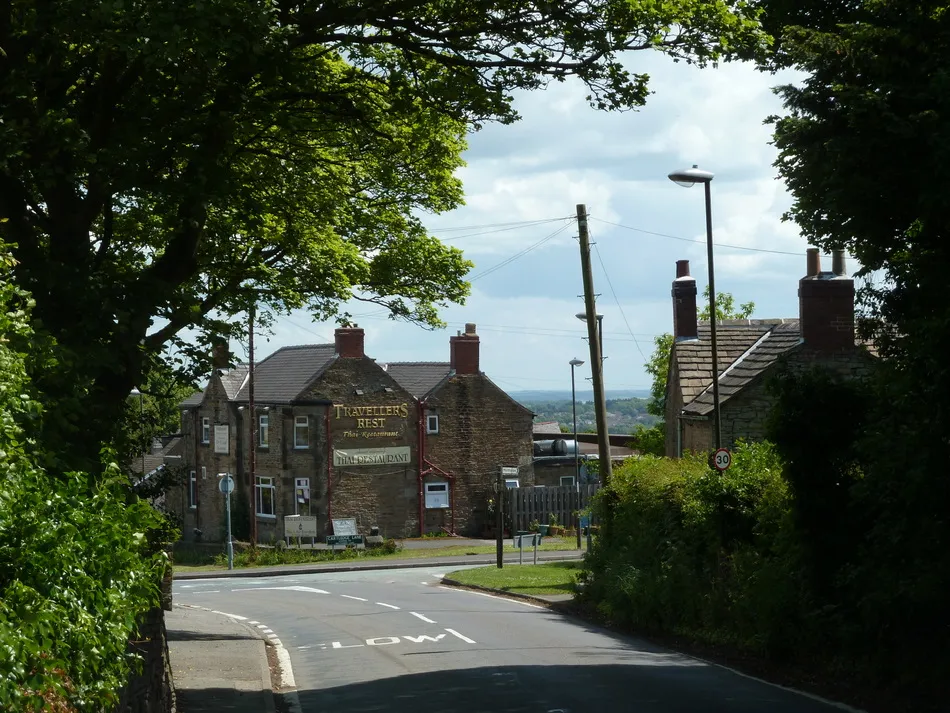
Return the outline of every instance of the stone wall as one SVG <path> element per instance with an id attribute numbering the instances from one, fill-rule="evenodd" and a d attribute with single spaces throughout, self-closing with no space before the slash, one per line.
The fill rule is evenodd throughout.
<path id="1" fill-rule="evenodd" d="M 426 412 L 439 416 L 439 434 L 426 434 L 426 458 L 433 466 L 452 475 L 455 530 L 458 534 L 479 535 L 489 522 L 488 501 L 493 495 L 491 488 L 502 466 L 519 468 L 520 485 L 526 486 L 534 485 L 532 424 L 533 418 L 530 412 L 512 399 L 483 374 L 454 375 L 430 396 L 424 408 Z M 426 529 L 438 529 L 447 514 L 430 511 L 426 517 Z M 427 476 L 428 481 L 441 479 L 437 471 Z"/>

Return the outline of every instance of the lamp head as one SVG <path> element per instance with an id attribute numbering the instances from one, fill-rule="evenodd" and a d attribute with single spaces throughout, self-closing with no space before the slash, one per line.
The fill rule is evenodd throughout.
<path id="1" fill-rule="evenodd" d="M 584 364 L 585 362 L 576 358 L 574 358 L 568 363 L 573 367 L 580 366 Z"/>
<path id="2" fill-rule="evenodd" d="M 669 179 L 678 185 L 685 187 L 691 187 L 697 183 L 709 183 L 715 177 L 712 172 L 701 170 L 694 164 L 692 168 L 675 171 L 668 174 Z"/>
<path id="3" fill-rule="evenodd" d="M 580 312 L 575 315 L 578 320 L 586 322 L 587 321 L 587 317 L 585 312 Z M 601 314 L 596 314 L 595 317 L 597 319 L 602 319 L 603 315 Z"/>

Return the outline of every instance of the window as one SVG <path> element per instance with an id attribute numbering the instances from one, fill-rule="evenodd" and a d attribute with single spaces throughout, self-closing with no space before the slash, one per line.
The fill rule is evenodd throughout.
<path id="1" fill-rule="evenodd" d="M 188 499 L 188 504 L 189 508 L 194 509 L 197 507 L 197 486 L 196 471 L 192 469 L 189 474 Z"/>
<path id="2" fill-rule="evenodd" d="M 201 469 L 201 474 L 202 480 L 206 480 L 207 478 L 207 467 L 202 466 Z"/>
<path id="3" fill-rule="evenodd" d="M 276 489 L 273 477 L 267 477 L 257 476 L 255 486 L 255 498 L 256 512 L 258 516 L 267 517 L 276 517 L 275 513 Z"/>
<path id="4" fill-rule="evenodd" d="M 571 486 L 575 485 L 575 480 L 574 476 L 560 476 L 560 486 Z"/>
<path id="5" fill-rule="evenodd" d="M 206 444 L 210 443 L 211 433 L 211 425 L 209 417 L 203 417 L 201 424 L 201 443 Z"/>
<path id="6" fill-rule="evenodd" d="M 294 435 L 294 447 L 300 449 L 304 449 L 309 447 L 309 416 L 295 416 Z"/>
<path id="7" fill-rule="evenodd" d="M 507 489 L 518 488 L 520 487 L 520 480 L 516 478 L 517 479 L 512 479 L 508 478 L 510 479 L 505 479 L 505 486 Z"/>
<path id="8" fill-rule="evenodd" d="M 437 414 L 427 413 L 426 420 L 426 433 L 431 434 L 439 434 L 439 418 Z"/>
<path id="9" fill-rule="evenodd" d="M 430 482 L 425 484 L 425 508 L 438 509 L 449 508 L 449 488 L 447 482 Z"/>
<path id="10" fill-rule="evenodd" d="M 268 435 L 269 417 L 266 413 L 259 416 L 258 443 L 259 447 L 267 448 L 269 444 L 269 433 Z"/>

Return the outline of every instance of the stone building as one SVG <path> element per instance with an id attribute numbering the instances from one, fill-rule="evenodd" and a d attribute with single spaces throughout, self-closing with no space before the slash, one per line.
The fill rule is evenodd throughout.
<path id="1" fill-rule="evenodd" d="M 503 467 L 517 467 L 525 484 L 532 484 L 532 414 L 495 385 L 479 368 L 480 341 L 472 323 L 464 332 L 450 338 L 448 362 L 385 363 L 366 356 L 362 328 L 337 328 L 334 343 L 281 348 L 249 370 L 246 364 L 227 370 L 221 358 L 205 389 L 183 402 L 183 459 L 190 478 L 179 494 L 186 538 L 201 529 L 203 539 L 219 540 L 223 535 L 224 497 L 218 490 L 218 474 L 231 473 L 252 509 L 259 543 L 284 538 L 283 517 L 296 514 L 315 515 L 319 538 L 331 533 L 331 519 L 355 518 L 361 535 L 376 527 L 384 537 L 408 537 L 439 530 L 474 535 L 488 525 L 491 485 Z"/>
<path id="2" fill-rule="evenodd" d="M 799 282 L 799 314 L 796 318 L 727 320 L 717 323 L 717 344 L 722 442 L 725 447 L 732 448 L 738 439 L 761 440 L 765 437 L 765 424 L 773 402 L 766 386 L 780 361 L 793 369 L 819 365 L 845 377 L 860 377 L 868 375 L 873 357 L 867 346 L 855 338 L 854 281 L 846 272 L 843 251 L 834 251 L 831 272 L 821 272 L 818 249 L 808 248 L 806 274 Z M 688 451 L 701 452 L 710 450 L 714 446 L 713 423 L 712 354 L 708 323 L 697 320 L 696 281 L 689 275 L 689 261 L 680 260 L 672 288 L 674 327 L 674 341 L 670 356 L 666 397 L 666 456 L 677 457 Z"/>

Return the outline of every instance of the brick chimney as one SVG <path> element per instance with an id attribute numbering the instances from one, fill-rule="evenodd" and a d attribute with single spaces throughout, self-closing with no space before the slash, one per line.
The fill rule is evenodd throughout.
<path id="1" fill-rule="evenodd" d="M 228 341 L 220 338 L 213 338 L 212 343 L 212 368 L 216 370 L 225 370 L 229 368 L 230 364 L 229 346 Z"/>
<path id="2" fill-rule="evenodd" d="M 476 325 L 472 323 L 466 323 L 464 332 L 450 338 L 450 367 L 458 374 L 479 374 L 479 338 L 476 332 Z"/>
<path id="3" fill-rule="evenodd" d="M 673 312 L 674 338 L 678 340 L 698 339 L 697 294 L 697 288 L 695 279 L 689 275 L 689 260 L 677 260 L 676 265 L 676 277 L 672 284 Z"/>
<path id="4" fill-rule="evenodd" d="M 806 347 L 824 351 L 841 351 L 854 348 L 855 334 L 854 300 L 855 296 L 854 280 L 846 274 L 844 250 L 834 250 L 832 254 L 832 272 L 822 272 L 820 268 L 819 252 L 817 248 L 808 248 L 806 276 L 799 281 L 800 319 L 802 336 Z"/>
<path id="5" fill-rule="evenodd" d="M 356 325 L 352 327 L 343 327 L 335 329 L 335 350 L 337 355 L 342 358 L 362 358 L 365 356 L 364 349 L 364 330 Z"/>

